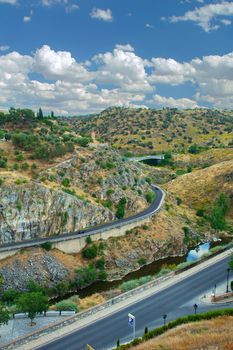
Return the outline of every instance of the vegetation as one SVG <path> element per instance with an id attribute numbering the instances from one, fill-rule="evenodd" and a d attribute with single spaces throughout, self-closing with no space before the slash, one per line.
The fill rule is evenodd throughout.
<path id="1" fill-rule="evenodd" d="M 28 316 L 31 320 L 31 325 L 33 325 L 33 320 L 36 316 L 36 314 L 45 311 L 47 311 L 48 307 L 48 299 L 46 296 L 39 292 L 29 292 L 27 293 L 22 293 L 19 297 L 17 301 L 17 304 L 20 310 L 25 313 L 28 313 Z"/>
<path id="2" fill-rule="evenodd" d="M 119 220 L 120 219 L 124 218 L 125 214 L 125 210 L 126 204 L 127 203 L 126 198 L 121 198 L 117 206 L 116 216 Z"/>
<path id="3" fill-rule="evenodd" d="M 222 230 L 226 229 L 226 221 L 225 216 L 229 207 L 229 198 L 223 193 L 221 193 L 215 202 L 213 207 L 211 211 L 211 214 L 209 218 L 211 225 L 214 229 L 218 230 Z"/>
<path id="4" fill-rule="evenodd" d="M 0 325 L 2 325 L 7 324 L 10 319 L 10 313 L 7 308 L 3 303 L 0 303 Z"/>
<path id="5" fill-rule="evenodd" d="M 166 332 L 171 329 L 183 324 L 187 324 L 191 322 L 199 322 L 203 320 L 209 320 L 213 319 L 217 317 L 228 316 L 233 316 L 233 308 L 228 308 L 230 309 L 224 309 L 220 310 L 210 311 L 206 313 L 191 315 L 186 316 L 178 318 L 175 320 L 170 322 L 163 326 L 150 331 L 142 336 L 142 338 L 137 338 L 135 339 L 130 343 L 123 345 L 120 346 L 116 349 L 120 350 L 133 349 L 135 345 L 141 344 L 162 334 Z"/>

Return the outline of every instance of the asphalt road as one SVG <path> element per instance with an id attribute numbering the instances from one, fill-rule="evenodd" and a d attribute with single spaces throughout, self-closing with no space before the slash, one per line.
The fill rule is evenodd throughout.
<path id="1" fill-rule="evenodd" d="M 0 253 L 6 251 L 28 247 L 36 246 L 48 241 L 53 242 L 57 242 L 65 240 L 74 238 L 78 236 L 86 236 L 94 234 L 99 232 L 103 232 L 111 228 L 115 228 L 120 227 L 128 223 L 132 222 L 139 221 L 145 217 L 148 217 L 158 211 L 162 203 L 165 196 L 163 190 L 153 184 L 151 187 L 155 194 L 155 198 L 151 205 L 143 211 L 132 216 L 127 218 L 118 220 L 113 222 L 106 223 L 98 226 L 88 228 L 81 231 L 77 231 L 72 233 L 64 233 L 60 235 L 52 236 L 45 238 L 39 238 L 25 241 L 21 242 L 15 242 L 5 243 L 0 245 Z"/>
<path id="2" fill-rule="evenodd" d="M 223 283 L 226 279 L 226 270 L 228 266 L 227 262 L 228 258 L 225 259 L 210 266 L 168 288 L 153 295 L 126 308 L 121 310 L 114 314 L 98 321 L 75 332 L 39 348 L 41 350 L 86 350 L 86 344 L 89 343 L 96 350 L 109 349 L 116 346 L 117 339 L 120 339 L 121 343 L 128 341 L 132 339 L 132 330 L 127 323 L 127 316 L 129 312 L 136 316 L 136 336 L 142 335 L 146 326 L 150 329 L 154 328 L 163 324 L 163 315 L 167 314 L 168 321 L 184 315 L 191 314 L 194 312 L 193 306 L 196 302 L 198 305 L 198 312 L 203 312 L 212 309 L 222 308 L 224 306 L 219 306 L 201 303 L 199 297 L 212 289 L 214 285 Z M 233 303 L 227 305 L 232 308 Z"/>

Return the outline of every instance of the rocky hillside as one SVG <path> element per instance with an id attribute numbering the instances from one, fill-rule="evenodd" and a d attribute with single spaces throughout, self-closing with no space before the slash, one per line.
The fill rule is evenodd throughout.
<path id="1" fill-rule="evenodd" d="M 146 197 L 150 189 L 150 180 L 143 172 L 140 165 L 128 162 L 115 150 L 110 146 L 100 143 L 88 136 L 80 135 L 66 123 L 59 121 L 53 117 L 39 118 L 30 110 L 10 109 L 8 114 L 0 114 L 0 177 L 1 210 L 0 217 L 0 242 L 18 241 L 66 233 L 118 219 L 139 212 L 148 205 Z"/>

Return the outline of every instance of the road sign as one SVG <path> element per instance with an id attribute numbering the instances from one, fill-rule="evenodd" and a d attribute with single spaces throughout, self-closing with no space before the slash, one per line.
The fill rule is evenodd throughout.
<path id="1" fill-rule="evenodd" d="M 134 326 L 135 320 L 135 316 L 129 313 L 128 316 L 128 325 L 132 327 Z"/>
<path id="2" fill-rule="evenodd" d="M 133 339 L 135 339 L 135 334 L 136 320 L 135 316 L 129 313 L 128 316 L 128 325 L 133 328 Z"/>

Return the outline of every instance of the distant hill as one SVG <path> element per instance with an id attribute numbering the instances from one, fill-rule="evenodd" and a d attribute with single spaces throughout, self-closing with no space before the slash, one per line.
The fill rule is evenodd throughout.
<path id="1" fill-rule="evenodd" d="M 69 123 L 72 123 L 79 134 L 89 134 L 93 133 L 104 141 L 110 142 L 115 147 L 124 152 L 130 152 L 138 154 L 161 152 L 162 151 L 172 151 L 178 153 L 183 153 L 187 151 L 191 145 L 197 144 L 199 146 L 207 148 L 215 148 L 233 146 L 233 111 L 224 111 L 204 109 L 187 110 L 167 109 L 158 110 L 148 109 L 140 109 L 112 107 L 105 110 L 99 114 L 90 116 L 87 118 L 69 118 Z"/>

